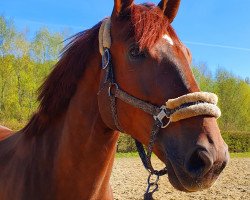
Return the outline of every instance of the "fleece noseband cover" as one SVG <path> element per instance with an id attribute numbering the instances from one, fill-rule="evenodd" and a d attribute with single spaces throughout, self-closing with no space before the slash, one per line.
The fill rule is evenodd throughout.
<path id="1" fill-rule="evenodd" d="M 190 93 L 186 95 L 184 95 L 174 99 L 169 99 L 166 103 L 166 107 L 171 110 L 175 110 L 176 111 L 172 113 L 170 117 L 170 121 L 175 122 L 184 119 L 194 117 L 194 116 L 205 115 L 214 116 L 212 117 L 218 118 L 221 116 L 221 112 L 219 108 L 216 105 L 218 101 L 218 97 L 214 93 L 204 92 L 193 92 L 195 93 Z M 187 104 L 193 103 L 190 105 Z"/>

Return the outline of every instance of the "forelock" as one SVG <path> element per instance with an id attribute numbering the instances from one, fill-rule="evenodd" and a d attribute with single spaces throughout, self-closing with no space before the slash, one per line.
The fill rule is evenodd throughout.
<path id="1" fill-rule="evenodd" d="M 169 25 L 169 23 L 167 19 L 164 15 L 162 11 L 156 6 L 151 4 L 143 4 L 141 5 L 135 5 L 131 7 L 131 23 L 133 30 L 133 35 L 140 48 L 141 49 L 150 48 L 156 43 L 159 38 L 161 38 Z"/>

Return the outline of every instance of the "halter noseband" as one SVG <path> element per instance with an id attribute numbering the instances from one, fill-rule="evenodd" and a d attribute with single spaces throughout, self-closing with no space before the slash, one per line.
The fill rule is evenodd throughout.
<path id="1" fill-rule="evenodd" d="M 153 193 L 158 189 L 158 184 L 159 177 L 167 173 L 167 168 L 160 170 L 155 170 L 152 165 L 151 160 L 152 151 L 158 134 L 161 128 L 166 128 L 170 123 L 195 116 L 202 115 L 209 115 L 218 118 L 220 115 L 220 111 L 216 104 L 218 100 L 215 94 L 204 92 L 200 92 L 192 93 L 178 97 L 179 98 L 168 100 L 166 104 L 160 107 L 139 99 L 131 95 L 120 89 L 118 84 L 115 80 L 114 71 L 112 63 L 112 57 L 110 51 L 111 42 L 110 29 L 110 18 L 104 21 L 103 20 L 99 33 L 99 42 L 100 52 L 102 56 L 102 68 L 106 74 L 98 93 L 98 97 L 99 109 L 104 122 L 106 122 L 107 126 L 114 130 L 118 130 L 124 132 L 120 125 L 117 113 L 116 102 L 117 98 L 124 102 L 145 112 L 153 116 L 154 121 L 149 142 L 146 153 L 141 142 L 135 140 L 136 146 L 144 167 L 148 170 L 149 173 L 147 190 L 145 194 L 145 199 L 151 198 Z M 151 181 L 152 175 L 156 175 L 156 181 Z M 107 104 L 111 105 L 108 109 L 105 105 Z M 103 109 L 103 103 L 105 107 Z"/>

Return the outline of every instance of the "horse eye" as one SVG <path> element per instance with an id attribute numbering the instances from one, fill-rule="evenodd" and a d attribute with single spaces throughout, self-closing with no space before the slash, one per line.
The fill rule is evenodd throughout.
<path id="1" fill-rule="evenodd" d="M 138 46 L 134 46 L 130 48 L 129 53 L 130 58 L 134 60 L 135 59 L 141 58 L 145 57 L 145 53 L 144 52 L 140 50 Z"/>

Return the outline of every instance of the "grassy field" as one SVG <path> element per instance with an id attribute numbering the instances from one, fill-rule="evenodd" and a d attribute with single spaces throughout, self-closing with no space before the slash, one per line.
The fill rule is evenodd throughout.
<path id="1" fill-rule="evenodd" d="M 230 157 L 233 158 L 250 158 L 250 152 L 246 152 L 242 153 L 230 153 Z"/>
<path id="2" fill-rule="evenodd" d="M 124 158 L 137 157 L 139 156 L 137 152 L 130 152 L 128 153 L 116 153 L 116 158 Z M 245 152 L 243 153 L 230 153 L 230 158 L 250 158 L 250 152 Z"/>
<path id="3" fill-rule="evenodd" d="M 123 158 L 138 157 L 139 156 L 137 152 L 130 152 L 128 153 L 116 153 L 116 158 Z"/>

